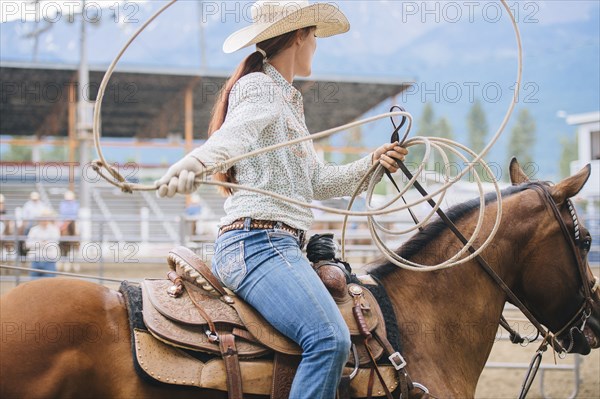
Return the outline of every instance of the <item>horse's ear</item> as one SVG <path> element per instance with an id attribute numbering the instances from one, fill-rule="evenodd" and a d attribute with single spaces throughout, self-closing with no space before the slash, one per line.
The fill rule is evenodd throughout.
<path id="1" fill-rule="evenodd" d="M 563 180 L 551 188 L 551 195 L 557 204 L 562 204 L 567 199 L 577 195 L 586 183 L 591 173 L 591 165 L 588 164 L 576 174 Z"/>
<path id="2" fill-rule="evenodd" d="M 523 170 L 515 157 L 513 157 L 510 162 L 509 171 L 510 175 L 510 179 L 513 186 L 519 185 L 523 183 L 526 183 L 530 181 L 528 177 Z"/>

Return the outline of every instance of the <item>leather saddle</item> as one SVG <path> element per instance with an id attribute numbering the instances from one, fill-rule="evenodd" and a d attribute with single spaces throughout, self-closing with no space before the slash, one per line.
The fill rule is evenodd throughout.
<path id="1" fill-rule="evenodd" d="M 197 381 L 192 385 L 215 389 L 227 390 L 231 399 L 240 398 L 246 393 L 270 395 L 274 398 L 286 398 L 302 351 L 299 346 L 274 328 L 253 308 L 220 284 L 203 261 L 187 248 L 179 247 L 169 252 L 168 262 L 171 269 L 166 280 L 147 279 L 142 284 L 143 318 L 151 337 L 136 330 L 138 361 L 150 375 L 162 372 L 161 382 L 176 383 L 178 377 L 175 370 L 169 378 L 160 363 L 169 357 L 178 358 L 187 371 L 197 370 L 198 376 L 187 376 L 187 381 Z M 334 298 L 349 328 L 353 344 L 344 376 L 346 397 L 366 397 L 387 395 L 399 385 L 399 371 L 406 365 L 400 354 L 392 349 L 386 338 L 385 323 L 379 306 L 371 292 L 357 284 L 349 284 L 342 290 L 338 280 L 335 285 Z M 205 375 L 206 365 L 200 368 L 191 366 L 189 356 L 184 356 L 179 348 L 221 357 L 219 366 L 224 373 L 212 372 L 213 380 Z M 147 352 L 170 351 L 170 355 L 157 356 L 154 367 L 150 362 Z M 375 361 L 388 354 L 391 365 L 377 367 Z M 378 378 L 375 382 L 374 369 Z"/>

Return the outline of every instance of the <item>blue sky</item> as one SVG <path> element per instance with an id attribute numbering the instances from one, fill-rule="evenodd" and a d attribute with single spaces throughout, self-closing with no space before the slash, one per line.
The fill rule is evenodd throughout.
<path id="1" fill-rule="evenodd" d="M 395 81 L 404 79 L 417 82 L 412 91 L 396 99 L 418 119 L 426 102 L 432 103 L 437 117 L 444 116 L 450 121 L 457 141 L 466 142 L 465 119 L 474 98 L 481 99 L 486 112 L 491 135 L 498 127 L 511 98 L 516 74 L 516 47 L 511 25 L 499 2 L 437 1 L 338 1 L 339 6 L 349 17 L 352 28 L 348 34 L 320 40 L 313 68 L 314 76 L 329 75 L 387 78 Z M 540 168 L 540 178 L 557 178 L 561 136 L 574 136 L 575 129 L 556 116 L 558 111 L 574 114 L 600 110 L 600 10 L 598 1 L 560 1 L 509 1 L 516 15 L 523 38 L 524 54 L 523 92 L 516 112 L 525 107 L 531 111 L 537 122 L 537 142 L 533 156 Z M 200 22 L 204 23 L 206 66 L 210 70 L 231 71 L 249 50 L 230 55 L 223 54 L 219 48 L 229 33 L 248 24 L 248 2 L 202 2 L 180 0 L 144 32 L 124 57 L 120 65 L 180 69 L 200 69 Z M 88 1 L 101 6 L 100 25 L 90 28 L 89 54 L 92 65 L 105 67 L 137 27 L 165 2 L 161 1 L 122 2 L 115 16 L 115 1 Z M 24 22 L 24 8 L 15 1 L 2 1 L 0 32 L 0 61 L 32 61 L 33 40 L 23 37 L 35 28 L 35 22 Z M 37 27 L 46 26 L 42 19 L 52 20 L 51 29 L 41 37 L 38 61 L 43 62 L 76 64 L 78 59 L 78 25 L 68 23 L 67 15 L 55 16 L 48 4 Z M 373 146 L 387 140 L 389 128 L 386 123 L 364 127 L 365 145 Z M 510 155 L 505 150 L 512 123 L 487 159 L 506 167 Z M 390 104 L 385 104 L 371 113 L 385 112 Z M 7 3 L 17 4 L 18 8 L 8 7 Z"/>

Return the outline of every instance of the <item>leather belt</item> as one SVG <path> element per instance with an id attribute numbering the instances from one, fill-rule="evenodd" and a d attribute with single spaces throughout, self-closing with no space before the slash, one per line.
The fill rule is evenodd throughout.
<path id="1" fill-rule="evenodd" d="M 263 229 L 277 229 L 289 233 L 299 240 L 300 249 L 304 247 L 305 239 L 305 230 L 296 229 L 282 222 L 263 220 L 259 220 L 251 219 L 249 226 L 250 230 Z M 244 230 L 246 219 L 238 219 L 232 223 L 221 227 L 218 234 L 219 236 L 227 232 L 234 230 Z"/>

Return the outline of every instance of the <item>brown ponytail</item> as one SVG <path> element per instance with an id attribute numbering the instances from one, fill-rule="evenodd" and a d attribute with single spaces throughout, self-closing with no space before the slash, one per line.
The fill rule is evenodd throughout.
<path id="1" fill-rule="evenodd" d="M 216 131 L 220 129 L 224 122 L 227 114 L 230 92 L 237 81 L 244 76 L 256 72 L 263 72 L 263 62 L 264 58 L 262 53 L 255 51 L 243 60 L 232 75 L 227 81 L 220 92 L 213 108 L 209 125 L 208 132 L 209 137 Z M 269 59 L 274 57 L 281 51 L 291 46 L 299 33 L 305 37 L 309 34 L 313 27 L 308 27 L 294 31 L 257 43 L 257 47 L 265 51 Z M 225 182 L 236 182 L 233 167 L 225 173 L 215 173 L 214 179 Z M 226 196 L 233 194 L 232 190 L 224 187 L 219 187 L 219 191 Z"/>

